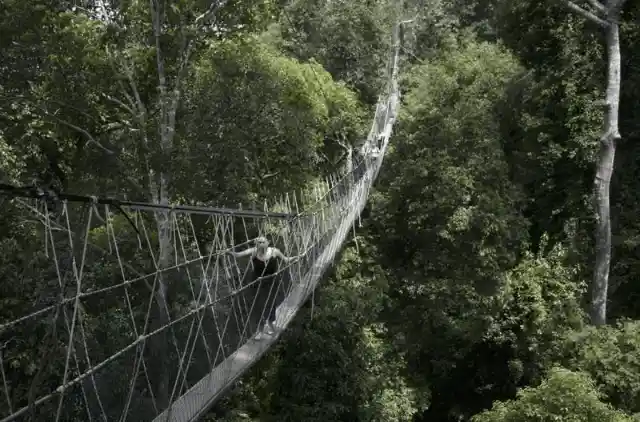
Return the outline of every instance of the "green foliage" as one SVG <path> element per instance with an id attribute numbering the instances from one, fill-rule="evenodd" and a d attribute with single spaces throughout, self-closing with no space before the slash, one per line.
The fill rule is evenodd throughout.
<path id="1" fill-rule="evenodd" d="M 23 167 L 21 174 L 14 174 L 14 178 L 39 178 L 48 182 L 54 180 L 65 185 L 70 178 L 81 179 L 86 169 L 86 158 L 104 157 L 104 151 L 98 148 L 96 140 L 105 141 L 106 129 L 104 119 L 105 111 L 100 97 L 112 72 L 101 48 L 101 38 L 104 32 L 104 26 L 81 15 L 75 15 L 68 12 L 53 13 L 55 9 L 47 13 L 39 9 L 36 13 L 20 9 L 18 5 L 11 2 L 3 6 L 23 27 L 6 27 L 6 40 L 10 41 L 6 51 L 9 57 L 23 57 L 23 62 L 11 62 L 3 71 L 0 93 L 4 99 L 0 108 L 1 136 L 20 159 L 13 168 L 14 172 Z M 25 66 L 24 70 L 19 73 L 10 72 Z M 35 38 L 39 40 L 35 48 L 32 43 Z"/>
<path id="2" fill-rule="evenodd" d="M 323 288 L 311 321 L 308 308 L 301 316 L 301 320 L 285 341 L 281 357 L 284 364 L 274 376 L 270 385 L 274 392 L 270 409 L 273 420 L 295 421 L 302 420 L 376 420 L 382 416 L 379 412 L 394 411 L 406 419 L 413 413 L 411 389 L 406 389 L 407 396 L 389 403 L 390 386 L 397 383 L 402 384 L 402 380 L 396 380 L 397 372 L 392 369 L 397 363 L 399 356 L 395 356 L 389 348 L 376 339 L 380 335 L 374 327 L 367 329 L 379 311 L 384 297 L 385 280 L 376 275 L 367 283 L 363 278 L 363 271 L 373 270 L 356 255 L 351 247 L 343 254 L 343 264 L 339 269 L 340 284 L 333 283 Z M 397 407 L 385 410 L 385 402 Z"/>
<path id="3" fill-rule="evenodd" d="M 506 282 L 497 300 L 501 309 L 500 316 L 489 329 L 490 336 L 497 342 L 505 341 L 516 346 L 516 350 L 521 350 L 526 354 L 530 353 L 537 360 L 544 362 L 554 357 L 551 349 L 562 342 L 567 335 L 583 326 L 584 314 L 580 305 L 585 288 L 583 283 L 579 283 L 575 269 L 565 266 L 565 254 L 556 248 L 551 256 L 544 258 L 527 257 L 515 268 L 507 274 Z"/>
<path id="4" fill-rule="evenodd" d="M 258 417 L 264 421 L 311 421 L 342 420 L 365 421 L 404 421 L 409 419 L 424 405 L 424 394 L 409 385 L 402 375 L 404 354 L 385 341 L 387 334 L 385 326 L 375 322 L 385 304 L 387 284 L 380 267 L 369 257 L 372 246 L 360 239 L 358 255 L 353 245 L 347 248 L 333 278 L 316 293 L 314 304 L 302 310 L 298 319 L 286 333 L 281 346 L 277 347 L 253 372 L 251 376 L 256 381 L 242 387 L 239 393 L 246 397 L 253 392 L 257 395 L 247 400 L 245 408 L 249 417 Z"/>
<path id="5" fill-rule="evenodd" d="M 187 94 L 181 127 L 185 134 L 181 142 L 184 150 L 175 162 L 177 183 L 185 197 L 213 200 L 232 205 L 245 201 L 251 202 L 289 192 L 307 182 L 317 172 L 321 151 L 337 149 L 332 140 L 339 136 L 353 139 L 362 130 L 362 111 L 353 93 L 342 85 L 335 83 L 327 72 L 316 64 L 302 64 L 254 38 L 218 43 L 201 56 L 195 71 L 195 82 Z M 188 165 L 193 166 L 191 172 L 181 172 Z M 230 181 L 221 185 L 214 181 Z"/>
<path id="6" fill-rule="evenodd" d="M 579 221 L 582 229 L 591 211 L 588 206 L 592 183 L 597 141 L 601 133 L 602 109 L 598 104 L 603 87 L 604 64 L 600 59 L 603 54 L 600 37 L 582 17 L 567 12 L 560 3 L 499 2 L 496 19 L 497 28 L 502 40 L 522 61 L 528 70 L 514 78 L 508 89 L 508 95 L 500 108 L 502 116 L 501 127 L 504 149 L 509 161 L 511 180 L 525 191 L 530 200 L 525 212 L 531 222 L 530 233 L 533 250 L 538 251 L 541 235 L 549 234 L 548 248 L 568 238 L 567 223 Z M 538 19 L 545 15 L 549 19 Z"/>
<path id="7" fill-rule="evenodd" d="M 470 43 L 442 59 L 414 68 L 407 82 L 409 87 L 399 132 L 394 141 L 385 172 L 381 175 L 384 185 L 380 209 L 376 211 L 376 219 L 381 220 L 379 235 L 387 256 L 407 271 L 428 272 L 430 278 L 461 282 L 484 277 L 489 284 L 496 284 L 499 272 L 513 264 L 522 243 L 525 223 L 519 213 L 519 193 L 508 180 L 506 163 L 499 143 L 498 120 L 493 113 L 493 103 L 501 97 L 501 88 L 518 70 L 518 65 L 509 54 L 496 46 Z M 467 259 L 461 262 L 457 257 L 463 253 Z"/>
<path id="8" fill-rule="evenodd" d="M 620 322 L 615 326 L 597 328 L 589 327 L 570 336 L 561 344 L 565 352 L 564 364 L 569 368 L 586 372 L 596 381 L 610 403 L 631 413 L 640 413 L 640 350 L 640 327 L 637 321 Z"/>
<path id="9" fill-rule="evenodd" d="M 18 159 L 18 155 L 12 147 L 7 142 L 0 131 L 0 162 L 2 162 L 2 167 L 0 167 L 0 179 L 10 181 L 8 182 L 13 182 L 18 179 L 21 172 L 21 164 Z"/>
<path id="10" fill-rule="evenodd" d="M 165 22 L 156 46 L 148 2 L 132 1 L 108 6 L 112 19 L 96 20 L 89 16 L 94 7 L 88 4 L 82 13 L 64 3 L 40 2 L 27 9 L 21 1 L 0 4 L 0 35 L 5 61 L 0 69 L 0 152 L 2 182 L 51 184 L 69 192 L 155 200 L 152 188 L 158 170 L 169 176 L 173 199 L 237 206 L 237 200 L 249 202 L 298 189 L 330 166 L 321 167 L 319 155 L 337 155 L 337 140 L 352 142 L 362 133 L 363 109 L 355 93 L 338 83 L 318 64 L 302 64 L 248 35 L 269 25 L 280 6 L 273 2 L 230 2 L 217 16 L 218 34 L 208 30 L 194 31 L 193 19 L 210 5 L 203 2 L 175 2 L 165 10 Z M 78 312 L 83 324 L 85 343 L 74 345 L 81 356 L 83 346 L 97 351 L 92 354 L 99 362 L 135 340 L 134 326 L 143 329 L 152 286 L 143 279 L 125 289 L 115 287 L 124 280 L 140 277 L 138 272 L 153 273 L 156 264 L 148 249 L 156 251 L 160 238 L 154 221 L 145 221 L 151 248 L 140 247 L 141 238 L 123 216 L 108 216 L 116 233 L 107 233 L 103 226 L 90 231 L 90 264 L 84 270 L 83 288 L 88 292 L 108 289 L 113 294 L 84 297 Z M 1 229 L 1 314 L 3 323 L 59 299 L 60 281 L 43 250 L 47 240 L 38 224 L 21 217 L 25 210 L 1 199 L 3 208 Z M 2 333 L 2 348 L 10 344 L 12 354 L 2 352 L 14 406 L 25 406 L 30 388 L 38 395 L 57 384 L 66 364 L 63 358 L 48 362 L 43 356 L 64 356 L 68 341 L 64 318 L 50 316 L 38 324 L 28 324 Z M 121 417 L 111 414 L 127 394 L 132 352 L 110 363 L 112 370 L 97 379 L 109 419 Z M 178 89 L 174 145 L 167 149 L 159 130 L 167 128 L 163 114 L 168 96 L 159 89 L 161 69 L 158 65 L 158 54 L 163 59 L 168 92 Z M 171 282 L 181 275 L 167 274 L 169 313 L 188 305 L 188 284 Z M 143 420 L 151 403 L 139 396 L 144 388 L 134 388 L 131 417 Z M 80 393 L 71 393 L 64 418 L 75 421 L 84 410 Z M 177 325 L 171 336 L 187 338 L 187 332 Z M 185 43 L 192 46 L 190 61 L 183 61 Z M 70 217 L 74 229 L 82 217 L 74 213 Z M 55 238 L 63 250 L 64 232 Z M 119 251 L 112 250 L 113 238 L 118 238 Z M 65 272 L 72 257 L 64 255 Z M 41 381 L 30 385 L 35 374 Z M 5 401 L 0 410 L 5 415 Z"/>
<path id="11" fill-rule="evenodd" d="M 335 78 L 343 81 L 358 91 L 365 102 L 371 105 L 375 102 L 379 93 L 381 79 L 390 45 L 391 24 L 395 23 L 396 14 L 391 6 L 392 2 L 378 1 L 355 3 L 336 1 L 317 0 L 315 1 L 295 1 L 284 9 L 281 28 L 284 48 L 295 56 L 303 60 L 316 59 Z"/>
<path id="12" fill-rule="evenodd" d="M 398 352 L 387 340 L 387 334 L 384 326 L 377 324 L 370 328 L 365 328 L 365 343 L 362 349 L 369 364 L 367 370 L 370 375 L 367 399 L 360 407 L 359 420 L 363 421 L 398 422 L 409 420 L 417 414 L 427 403 L 427 395 L 411 385 L 409 381 L 402 376 L 404 367 L 404 354 Z"/>
<path id="13" fill-rule="evenodd" d="M 592 421 L 629 422 L 634 420 L 622 412 L 613 409 L 608 405 L 600 401 L 600 394 L 587 374 L 573 372 L 560 368 L 555 368 L 550 371 L 548 378 L 544 380 L 540 386 L 533 388 L 526 388 L 519 392 L 517 400 L 495 403 L 492 409 L 472 418 L 472 422 L 523 422 L 570 421 L 577 422 Z"/>
<path id="14" fill-rule="evenodd" d="M 552 3 L 443 1 L 420 5 L 409 2 L 407 13 L 417 13 L 415 24 L 404 35 L 412 44 L 412 68 L 407 77 L 399 132 L 394 135 L 364 235 L 377 246 L 370 254 L 384 268 L 364 277 L 374 279 L 384 274 L 386 285 L 382 311 L 365 320 L 351 321 L 366 307 L 377 309 L 378 297 L 369 298 L 365 304 L 333 294 L 334 284 L 325 290 L 314 321 L 277 352 L 278 386 L 259 393 L 259 408 L 273 415 L 275 409 L 297 420 L 309 418 L 364 420 L 402 420 L 404 411 L 392 414 L 403 403 L 413 403 L 416 420 L 461 421 L 506 399 L 473 420 L 597 420 L 626 421 L 632 419 L 610 405 L 637 413 L 636 323 L 599 331 L 585 330 L 582 303 L 586 290 L 584 269 L 591 266 L 588 208 L 594 154 L 603 113 L 595 101 L 601 94 L 603 68 L 601 38 L 583 19 Z M 332 69 L 334 45 L 346 45 L 365 31 L 359 29 L 347 37 L 338 23 L 348 15 L 355 29 L 366 12 L 344 4 L 316 2 L 308 5 L 296 4 L 287 11 L 296 18 L 293 24 L 284 19 L 263 38 L 304 58 L 315 57 L 333 73 L 355 86 L 349 76 Z M 623 315 L 638 308 L 632 299 L 637 292 L 631 274 L 635 274 L 636 202 L 636 152 L 632 142 L 621 146 L 627 153 L 619 159 L 631 168 L 619 177 L 620 236 L 616 240 L 624 256 L 615 258 L 615 286 L 620 286 L 611 307 Z M 368 354 L 367 337 L 400 356 L 386 373 L 373 370 L 383 352 Z M 634 104 L 636 66 L 630 57 L 624 81 L 628 104 Z M 393 381 L 391 390 L 357 377 L 364 367 Z M 337 278 L 345 290 L 360 292 L 361 284 L 352 285 L 350 275 L 338 273 Z M 624 26 L 625 38 L 635 40 L 639 31 L 630 23 Z M 364 50 L 363 46 L 337 57 L 347 60 Z M 372 396 L 361 392 L 373 384 L 380 390 Z M 623 107 L 626 119 L 634 119 L 633 107 Z M 349 389 L 354 393 L 340 395 L 334 392 Z M 550 369 L 559 364 L 573 370 Z M 624 41 L 631 52 L 635 42 Z M 368 16 L 378 14 L 378 3 Z M 633 123 L 625 129 L 635 134 Z"/>

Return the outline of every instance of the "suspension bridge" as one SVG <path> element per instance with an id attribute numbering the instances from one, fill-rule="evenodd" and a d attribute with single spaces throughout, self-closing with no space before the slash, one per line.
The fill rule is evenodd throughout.
<path id="1" fill-rule="evenodd" d="M 34 257 L 24 269 L 16 268 L 24 282 L 18 286 L 2 286 L 0 317 L 0 421 L 127 421 L 182 422 L 197 420 L 274 344 L 316 287 L 336 257 L 362 211 L 380 169 L 388 145 L 399 104 L 398 69 L 400 23 L 394 28 L 394 41 L 387 68 L 386 88 L 380 97 L 368 137 L 357 153 L 349 156 L 345 169 L 308 189 L 304 195 L 284 197 L 261 211 L 147 204 L 68 195 L 52 198 L 37 190 L 0 185 L 0 193 L 35 222 L 33 238 Z M 255 238 L 266 233 L 285 255 L 301 257 L 279 268 L 275 283 L 247 279 L 250 263 L 227 252 L 249 248 Z M 276 310 L 275 333 L 261 332 L 260 322 L 275 306 Z M 160 217 L 166 219 L 171 247 L 160 245 L 158 223 Z M 26 339 L 39 339 L 38 344 L 30 344 Z"/>

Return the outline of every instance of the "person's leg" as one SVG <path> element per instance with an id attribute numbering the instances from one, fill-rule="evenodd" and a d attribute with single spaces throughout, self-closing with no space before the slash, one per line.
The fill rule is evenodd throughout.
<path id="1" fill-rule="evenodd" d="M 256 301 L 256 312 L 260 314 L 259 332 L 265 331 L 270 334 L 271 328 L 271 308 L 273 304 L 271 288 L 271 278 L 262 276 L 263 278 L 260 283 L 258 297 Z"/>
<path id="2" fill-rule="evenodd" d="M 265 315 L 264 311 L 265 303 L 263 291 L 263 280 L 256 280 L 259 278 L 259 274 L 254 274 L 252 281 L 253 283 L 249 289 L 246 289 L 250 292 L 251 298 L 248 302 L 249 302 L 251 325 L 251 333 L 258 334 L 263 331 L 265 320 Z"/>
<path id="3" fill-rule="evenodd" d="M 267 333 L 272 333 L 275 328 L 273 324 L 275 321 L 275 305 L 274 301 L 275 297 L 275 288 L 277 287 L 274 283 L 273 277 L 269 277 L 263 280 L 264 282 L 261 289 L 262 291 L 261 297 L 262 295 L 262 312 L 264 327 Z"/>
<path id="4" fill-rule="evenodd" d="M 274 301 L 271 302 L 271 306 L 269 312 L 268 319 L 268 323 L 270 327 L 273 331 L 275 331 L 276 313 L 278 302 L 274 300 Z"/>
<path id="5" fill-rule="evenodd" d="M 273 296 L 271 311 L 269 315 L 269 321 L 275 332 L 276 327 L 275 326 L 277 314 L 277 309 L 283 302 L 286 297 L 287 286 L 286 286 L 285 282 L 288 278 L 281 275 L 274 280 L 273 289 Z"/>
<path id="6" fill-rule="evenodd" d="M 242 333 L 242 335 L 250 337 L 254 335 L 257 322 L 255 310 L 251 308 L 254 304 L 256 289 L 250 285 L 254 278 L 254 272 L 250 270 L 244 272 L 243 277 L 240 284 L 234 287 L 240 290 L 233 298 L 237 306 L 233 318 L 238 323 L 238 328 Z"/>

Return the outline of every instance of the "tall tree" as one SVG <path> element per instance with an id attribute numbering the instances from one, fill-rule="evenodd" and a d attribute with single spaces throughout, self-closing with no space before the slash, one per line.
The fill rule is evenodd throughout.
<path id="1" fill-rule="evenodd" d="M 194 56 L 207 39 L 218 39 L 252 24 L 251 19 L 239 22 L 237 17 L 253 16 L 258 3 L 250 2 L 238 5 L 235 1 L 227 0 L 207 2 L 203 5 L 196 1 L 176 2 L 161 0 L 149 0 L 149 2 L 135 1 L 120 6 L 111 22 L 123 36 L 118 38 L 114 47 L 114 60 L 124 77 L 118 97 L 113 99 L 129 114 L 128 118 L 135 122 L 135 130 L 139 143 L 133 147 L 139 152 L 138 158 L 144 169 L 142 181 L 148 192 L 149 199 L 156 204 L 167 205 L 173 200 L 172 158 L 176 151 L 176 140 L 177 117 L 187 79 L 190 73 Z M 154 286 L 156 304 L 156 316 L 154 330 L 160 330 L 153 338 L 152 353 L 158 370 L 155 397 L 161 410 L 169 405 L 170 366 L 168 362 L 168 339 L 166 329 L 170 321 L 170 305 L 168 301 L 169 280 L 164 269 L 169 268 L 172 248 L 170 215 L 168 210 L 155 213 L 158 235 L 158 252 L 156 265 L 160 273 Z M 155 75 L 155 84 L 136 76 L 146 71 Z M 231 16 L 229 8 L 236 8 L 237 14 Z"/>
<path id="2" fill-rule="evenodd" d="M 621 137 L 619 130 L 619 113 L 621 74 L 621 60 L 619 30 L 619 21 L 621 10 L 625 0 L 608 0 L 605 5 L 596 0 L 587 0 L 585 5 L 581 6 L 568 0 L 563 0 L 569 9 L 603 28 L 605 32 L 608 66 L 606 95 L 604 103 L 606 107 L 606 115 L 603 133 L 599 141 L 600 145 L 596 166 L 594 185 L 594 197 L 596 204 L 596 231 L 595 235 L 596 249 L 592 291 L 591 320 L 594 325 L 606 325 L 607 299 L 611 258 L 611 236 L 610 184 L 614 166 L 616 143 Z"/>

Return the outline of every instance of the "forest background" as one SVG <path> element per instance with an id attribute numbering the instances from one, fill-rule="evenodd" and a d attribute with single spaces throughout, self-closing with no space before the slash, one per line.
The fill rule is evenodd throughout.
<path id="1" fill-rule="evenodd" d="M 146 200 L 226 205 L 257 203 L 300 188 L 341 165 L 345 145 L 357 145 L 368 130 L 367 123 L 382 85 L 393 25 L 401 19 L 414 19 L 402 32 L 402 107 L 388 156 L 357 233 L 316 295 L 314 310 L 305 307 L 280 341 L 211 412 L 208 420 L 305 422 L 494 421 L 632 421 L 640 411 L 640 245 L 640 160 L 634 158 L 640 131 L 637 103 L 640 96 L 640 59 L 632 52 L 640 37 L 640 0 L 625 1 L 620 20 L 622 80 L 620 103 L 620 134 L 611 191 L 612 255 L 606 324 L 592 324 L 589 315 L 595 257 L 593 184 L 604 115 L 607 60 L 604 31 L 561 1 L 499 0 L 373 0 L 357 2 L 318 0 L 228 0 L 207 15 L 208 2 L 194 0 L 164 1 L 165 25 L 156 25 L 149 2 L 124 0 L 107 3 L 57 0 L 4 0 L 0 5 L 0 176 L 5 183 L 37 181 L 71 192 Z M 15 287 L 13 265 L 29 259 L 18 215 L 7 212 L 0 219 L 0 278 L 3 290 Z M 164 66 L 158 66 L 156 47 L 162 46 Z M 20 368 L 33 372 L 33 362 L 23 361 Z"/>

